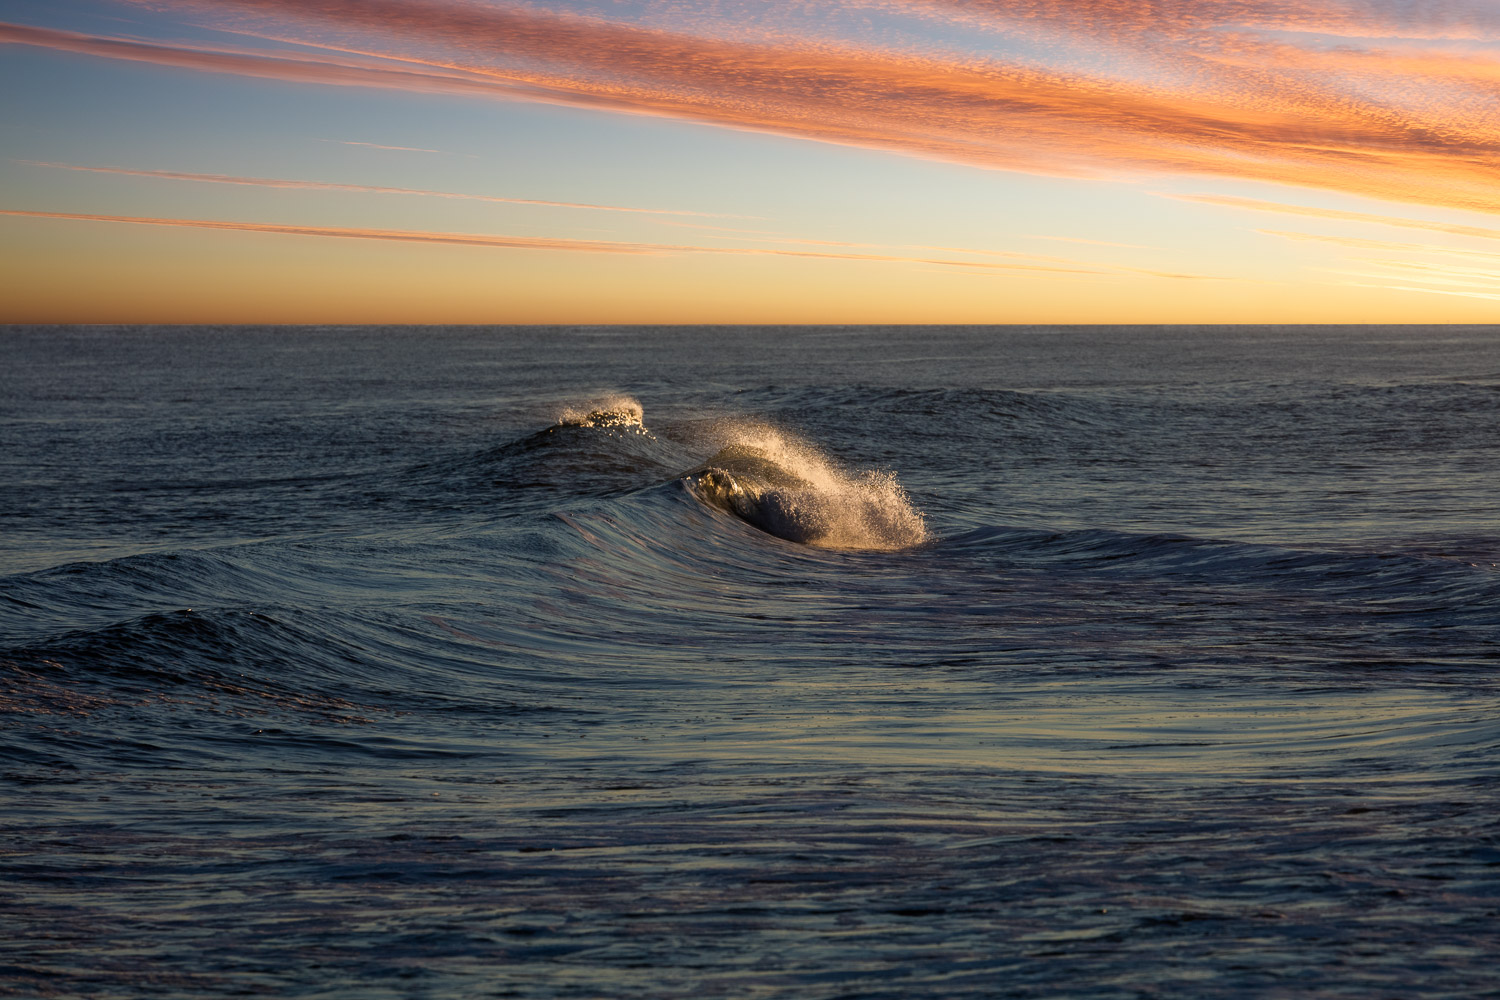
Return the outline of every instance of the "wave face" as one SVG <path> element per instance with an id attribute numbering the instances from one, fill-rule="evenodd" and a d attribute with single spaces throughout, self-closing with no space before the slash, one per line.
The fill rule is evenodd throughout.
<path id="1" fill-rule="evenodd" d="M 1193 997 L 1334 996 L 1470 997 L 1491 994 L 1500 804 L 1500 342 L 1493 328 L 1156 329 L 10 329 L 0 377 L 0 759 L 0 993 L 27 996 L 694 996 L 835 997 L 1148 996 L 1188 983 Z"/>

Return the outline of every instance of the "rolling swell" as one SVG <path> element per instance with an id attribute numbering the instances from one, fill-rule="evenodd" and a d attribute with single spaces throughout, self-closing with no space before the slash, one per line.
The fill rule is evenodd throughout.
<path id="1" fill-rule="evenodd" d="M 647 430 L 641 422 L 641 405 L 628 397 L 609 397 L 593 403 L 564 407 L 553 424 L 499 446 L 487 447 L 409 468 L 400 477 L 401 487 L 414 506 L 447 500 L 461 509 L 494 500 L 498 490 L 508 503 L 490 507 L 502 516 L 519 511 L 531 511 L 556 502 L 560 496 L 610 496 L 656 483 L 688 460 L 678 447 Z"/>
<path id="2" fill-rule="evenodd" d="M 1085 594 L 1116 624 L 1184 605 L 1183 633 L 1212 639 L 1270 593 L 1295 613 L 1306 640 L 1284 636 L 1299 669 L 1353 662 L 1384 643 L 1384 660 L 1418 662 L 1442 644 L 1481 662 L 1500 588 L 1494 553 L 1474 548 L 1454 554 L 1396 546 L 1295 547 L 1180 533 L 984 526 L 935 533 L 891 473 L 847 471 L 810 443 L 763 421 L 741 417 L 681 420 L 648 431 L 640 404 L 627 397 L 563 408 L 554 424 L 500 446 L 414 467 L 396 478 L 431 495 L 439 482 L 496 525 L 522 518 L 528 527 L 416 525 L 375 543 L 325 536 L 78 563 L 10 579 L 3 596 L 4 655 L 24 671 L 51 660 L 100 697 L 251 682 L 257 711 L 300 693 L 333 699 L 349 694 L 368 710 L 394 710 L 413 699 L 433 707 L 461 705 L 480 676 L 507 706 L 531 704 L 593 677 L 588 663 L 624 663 L 645 650 L 675 671 L 684 662 L 658 648 L 663 628 L 677 635 L 686 661 L 744 629 L 746 609 L 791 572 L 839 594 L 855 572 L 876 595 L 865 619 L 878 628 L 909 617 L 907 640 L 889 643 L 885 656 L 922 660 L 944 629 L 1030 630 L 1026 616 L 1071 615 Z M 804 596 L 805 608 L 783 607 L 786 643 L 828 618 L 827 597 Z M 1161 664 L 1138 637 L 1119 630 L 1108 660 L 1120 666 Z M 876 394 L 877 404 L 951 401 L 949 392 Z M 506 610 L 485 614 L 455 613 L 448 600 L 459 592 Z M 444 610 L 413 623 L 404 609 L 431 604 Z M 295 682 L 275 676 L 285 663 L 297 663 Z M 518 605 L 509 596 L 517 586 L 537 596 Z M 815 659 L 819 640 L 808 630 L 804 650 Z M 727 531 L 726 516 L 754 531 Z M 925 495 L 942 508 L 942 491 L 929 488 Z M 872 573 L 893 574 L 887 591 Z M 799 546 L 770 545 L 767 534 Z M 977 399 L 963 399 L 969 420 Z M 609 642 L 587 638 L 603 628 Z"/>
<path id="3" fill-rule="evenodd" d="M 19 918 L 0 939 L 0 990 L 32 997 L 453 995 L 989 998 L 1100 995 L 1473 997 L 1492 992 L 1497 829 L 1495 393 L 1467 368 L 1494 373 L 1492 332 L 1462 351 L 1401 331 L 1373 339 L 1412 344 L 1398 365 L 1374 364 L 1358 331 L 223 331 L 40 332 L 13 339 L 36 382 L 99 374 L 100 392 L 34 394 L 35 421 L 6 425 L 26 473 L 0 499 L 19 531 L 1 538 L 0 611 L 0 898 Z M 828 506 L 862 530 L 903 523 L 869 469 L 896 469 L 926 538 L 887 548 L 830 545 Z M 634 386 L 648 409 L 589 394 L 604 384 Z"/>
<path id="4" fill-rule="evenodd" d="M 1106 568 L 1112 574 L 1168 577 L 1206 582 L 1322 585 L 1355 595 L 1392 596 L 1428 594 L 1438 604 L 1482 606 L 1500 596 L 1500 552 L 1488 547 L 1458 546 L 1455 551 L 1399 545 L 1388 547 L 1298 548 L 1179 534 L 1148 534 L 1102 529 L 1062 531 L 997 527 L 970 530 L 944 539 L 942 544 L 954 551 L 988 552 L 1013 561 Z"/>
<path id="5" fill-rule="evenodd" d="M 1441 551 L 1405 545 L 1316 549 L 1182 535 L 1146 534 L 1098 529 L 1066 531 L 992 527 L 955 534 L 935 546 L 949 559 L 1004 578 L 1022 594 L 1029 587 L 1053 610 L 1076 607 L 1097 618 L 1099 630 L 1116 634 L 1116 649 L 1101 659 L 1125 663 L 1156 650 L 1158 663 L 1211 663 L 1268 673 L 1310 671 L 1332 677 L 1350 670 L 1401 668 L 1438 681 L 1455 673 L 1484 678 L 1500 658 L 1494 646 L 1496 606 L 1500 606 L 1500 570 L 1492 550 Z M 1138 621 L 1172 633 L 1138 633 L 1132 625 Z M 1255 642 L 1242 637 L 1249 621 L 1258 622 Z"/>
<path id="6" fill-rule="evenodd" d="M 608 396 L 586 404 L 565 406 L 555 424 L 504 445 L 410 470 L 405 478 L 426 496 L 436 486 L 466 494 L 475 490 L 503 491 L 511 502 L 499 510 L 534 509 L 541 498 L 615 496 L 662 483 L 668 476 L 683 480 L 698 499 L 767 533 L 789 541 L 830 548 L 892 550 L 920 544 L 928 538 L 923 519 L 891 472 L 844 470 L 814 446 L 763 421 L 741 417 L 712 416 L 683 420 L 660 436 L 646 427 L 642 405 L 630 396 Z M 693 455 L 712 449 L 712 458 L 695 462 Z"/>

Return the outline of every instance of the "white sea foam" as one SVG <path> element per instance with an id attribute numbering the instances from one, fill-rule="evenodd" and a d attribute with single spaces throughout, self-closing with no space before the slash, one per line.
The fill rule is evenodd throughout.
<path id="1" fill-rule="evenodd" d="M 908 548 L 926 542 L 928 535 L 924 520 L 892 472 L 880 470 L 851 472 L 842 468 L 815 447 L 771 426 L 754 423 L 724 426 L 725 445 L 688 480 L 698 498 L 724 510 L 773 535 L 814 546 L 841 549 L 892 550 Z"/>
<path id="2" fill-rule="evenodd" d="M 588 402 L 579 407 L 568 407 L 559 415 L 558 424 L 564 426 L 599 428 L 635 428 L 643 430 L 643 408 L 636 399 L 624 395 L 609 395 Z"/>

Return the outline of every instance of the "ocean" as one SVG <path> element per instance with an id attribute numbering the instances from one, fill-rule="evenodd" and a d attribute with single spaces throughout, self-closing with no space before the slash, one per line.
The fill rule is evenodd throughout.
<path id="1" fill-rule="evenodd" d="M 1500 995 L 1500 327 L 1132 327 L 0 328 L 0 995 L 32 997 L 555 998 L 1425 998 Z"/>

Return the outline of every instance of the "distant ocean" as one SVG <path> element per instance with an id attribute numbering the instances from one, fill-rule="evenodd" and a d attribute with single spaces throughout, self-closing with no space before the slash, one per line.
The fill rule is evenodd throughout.
<path id="1" fill-rule="evenodd" d="M 1500 995 L 1500 327 L 628 328 L 10 328 L 0 339 L 0 995 L 32 997 L 531 998 L 1419 998 Z"/>

